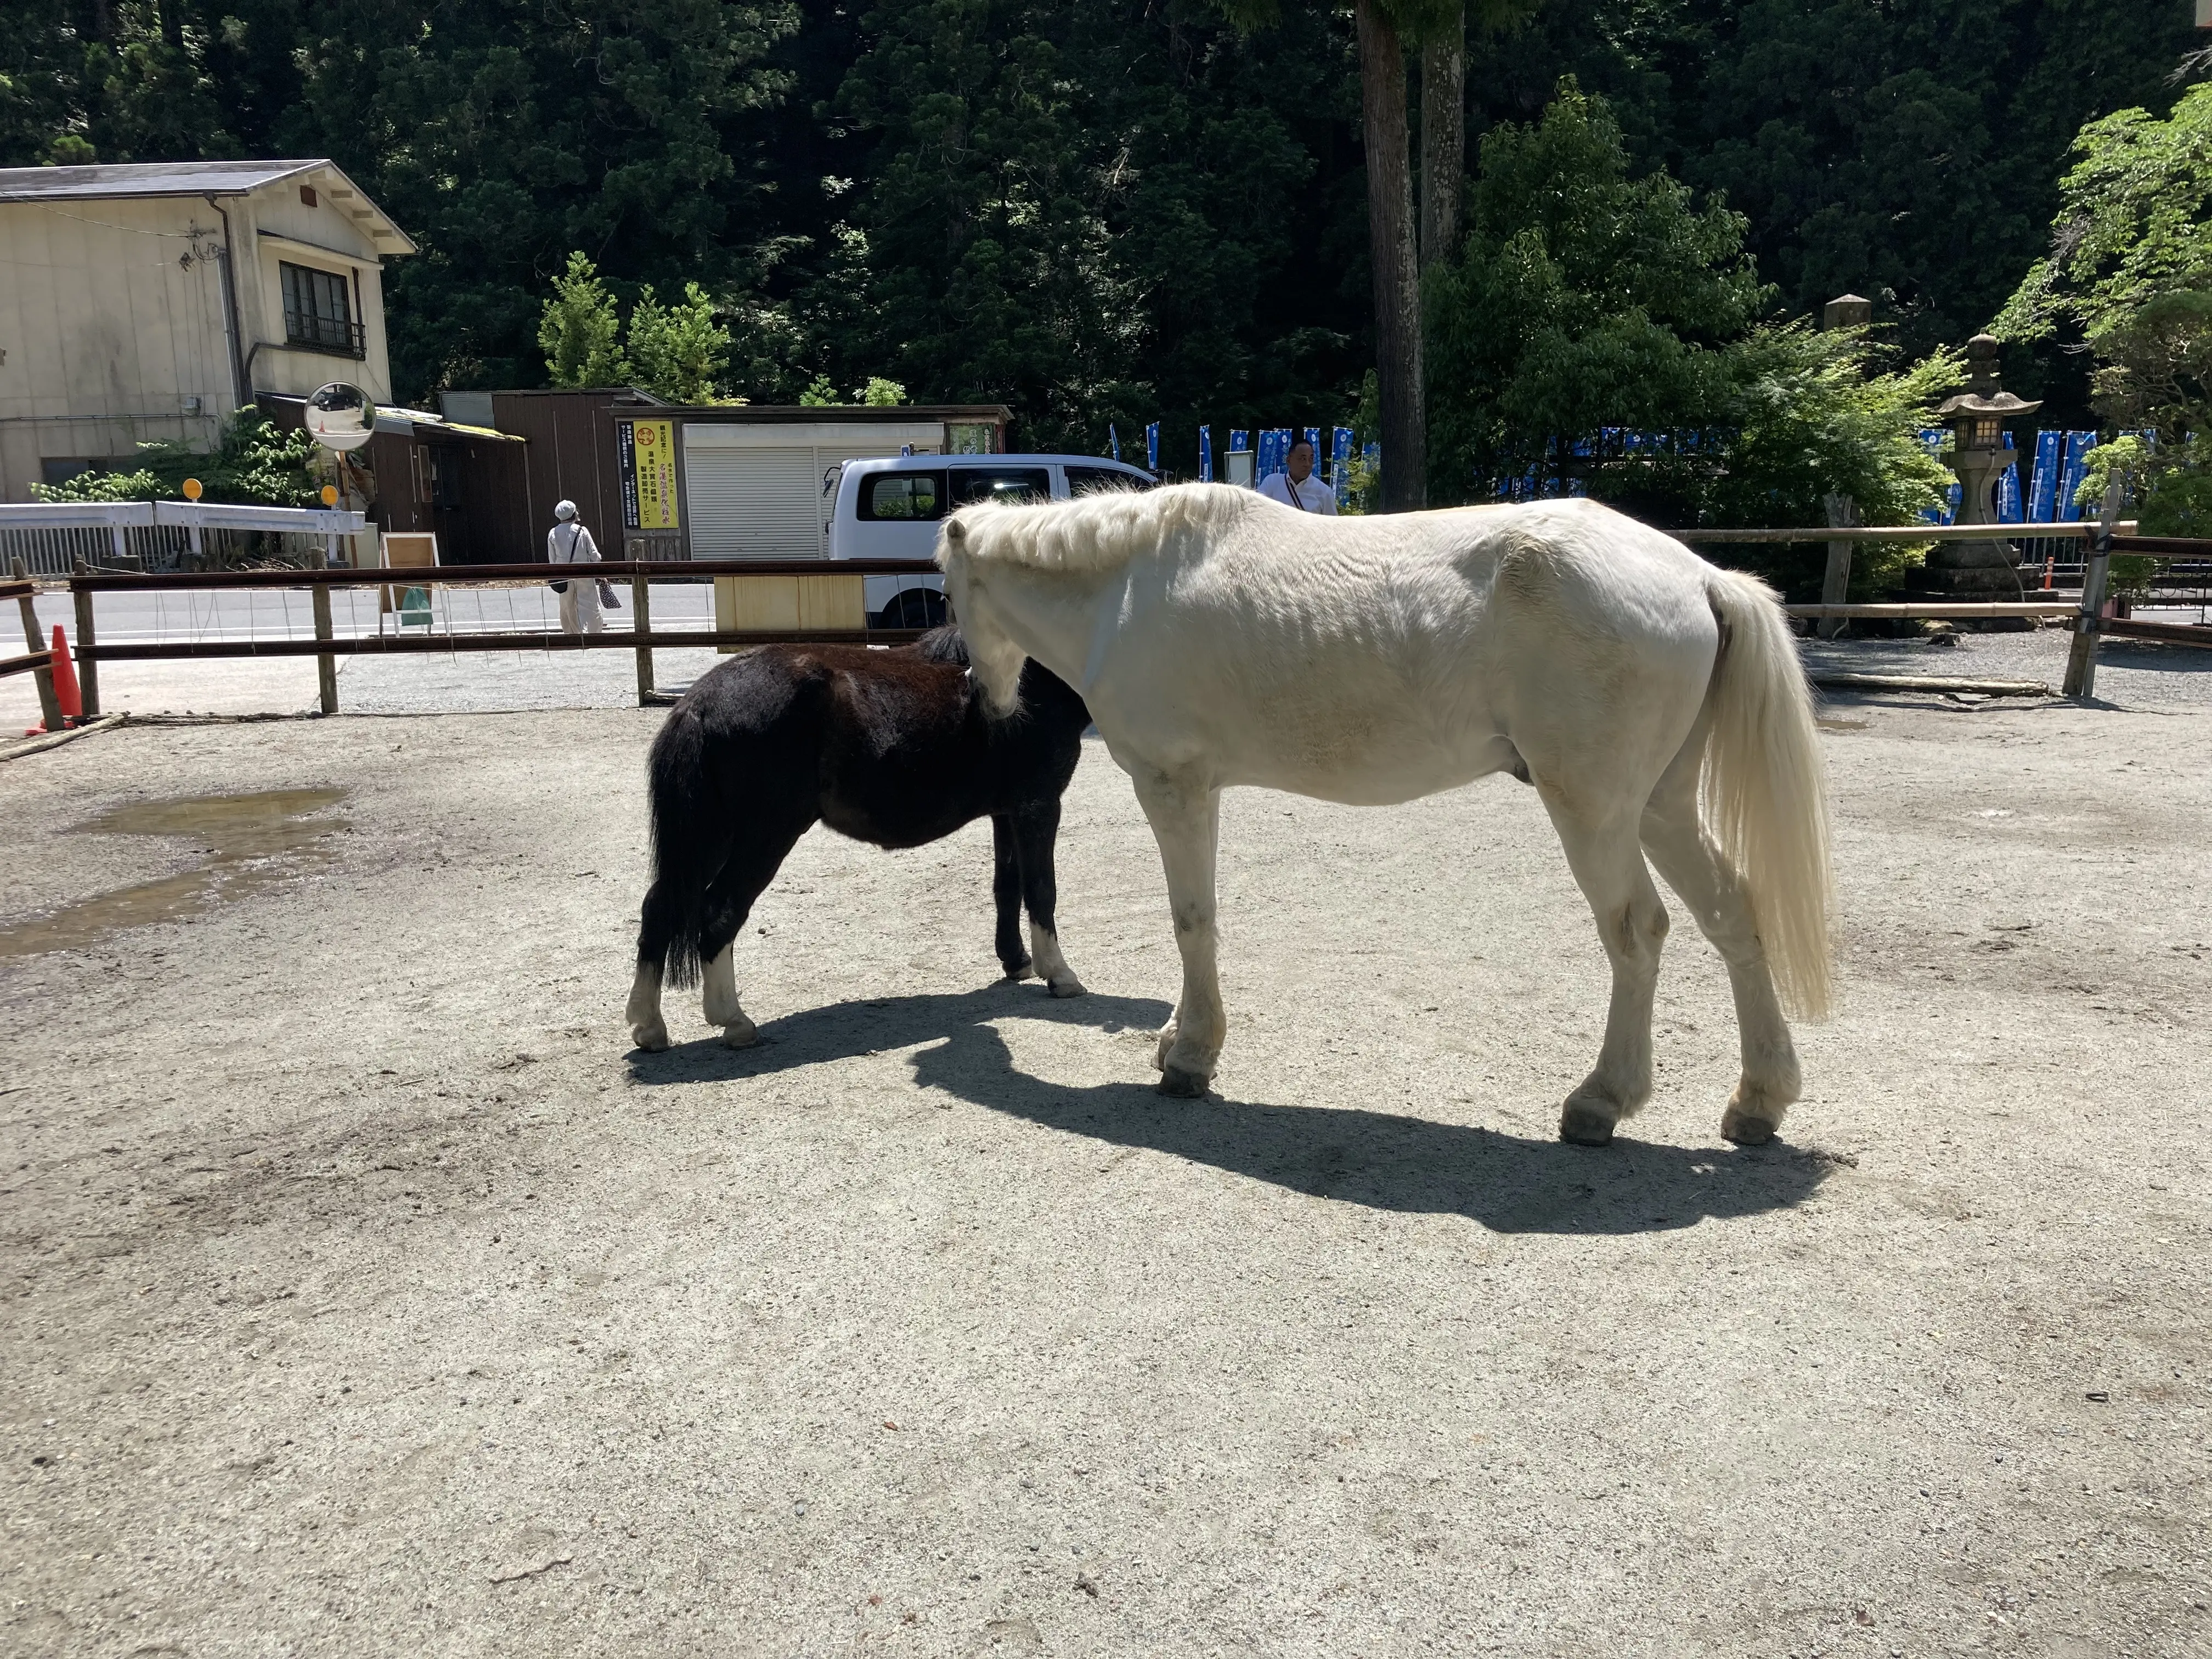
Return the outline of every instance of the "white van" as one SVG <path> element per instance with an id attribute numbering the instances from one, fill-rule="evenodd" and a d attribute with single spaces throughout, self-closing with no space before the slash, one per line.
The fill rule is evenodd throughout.
<path id="1" fill-rule="evenodd" d="M 996 454 L 989 455 L 919 455 L 845 461 L 825 479 L 825 494 L 833 500 L 828 523 L 829 559 L 909 559 L 924 567 L 933 562 L 939 523 L 952 509 L 988 499 L 1066 499 L 1098 489 L 1151 488 L 1157 481 L 1142 469 L 1102 458 L 1052 454 Z M 930 627 L 945 620 L 941 577 L 933 572 L 912 575 L 872 575 L 866 579 L 866 605 L 872 627 Z"/>

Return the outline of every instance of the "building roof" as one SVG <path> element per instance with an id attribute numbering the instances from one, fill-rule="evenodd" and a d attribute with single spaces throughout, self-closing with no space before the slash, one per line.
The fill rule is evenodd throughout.
<path id="1" fill-rule="evenodd" d="M 179 196 L 243 197 L 268 184 L 295 176 L 315 184 L 332 206 L 349 217 L 382 255 L 416 252 L 416 245 L 327 158 L 254 161 L 220 161 L 0 168 L 0 203 L 46 203 Z"/>

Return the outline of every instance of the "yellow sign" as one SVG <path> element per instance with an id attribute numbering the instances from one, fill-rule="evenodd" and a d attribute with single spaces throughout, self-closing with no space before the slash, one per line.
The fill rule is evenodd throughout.
<path id="1" fill-rule="evenodd" d="M 675 530 L 679 525 L 673 422 L 662 420 L 618 422 L 620 469 L 627 527 L 642 530 Z"/>
<path id="2" fill-rule="evenodd" d="M 338 499 L 338 492 L 335 485 L 326 483 L 321 488 L 320 499 L 326 508 L 336 507 Z"/>
<path id="3" fill-rule="evenodd" d="M 204 492 L 201 481 L 195 477 L 187 477 L 183 481 L 182 493 L 188 501 L 198 501 Z"/>

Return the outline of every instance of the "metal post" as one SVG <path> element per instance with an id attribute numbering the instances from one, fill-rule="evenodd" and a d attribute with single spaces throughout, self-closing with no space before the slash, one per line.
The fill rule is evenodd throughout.
<path id="1" fill-rule="evenodd" d="M 335 655 L 325 653 L 317 657 L 319 686 L 321 710 L 325 715 L 338 712 Z M 333 637 L 331 604 L 328 585 L 316 584 L 312 590 L 313 627 L 317 640 L 328 641 Z"/>
<path id="2" fill-rule="evenodd" d="M 650 587 L 649 577 L 639 574 L 633 577 L 633 624 L 635 632 L 642 639 L 651 633 Z M 654 670 L 652 648 L 641 643 L 635 652 L 637 686 L 640 707 L 650 707 L 654 690 Z"/>
<path id="3" fill-rule="evenodd" d="M 84 653 L 94 645 L 93 593 L 89 589 L 79 587 L 72 581 L 76 629 L 76 652 L 82 717 L 88 722 L 100 716 L 97 662 L 87 659 Z M 88 574 L 82 559 L 77 560 L 77 574 Z M 119 540 L 123 533 L 119 526 L 113 532 Z"/>
<path id="4" fill-rule="evenodd" d="M 2107 590 L 2111 544 L 2120 507 L 2122 483 L 2116 475 L 2107 485 L 2085 566 L 2082 596 L 2062 691 L 2068 697 L 2094 698 L 2103 608 Z"/>
<path id="5" fill-rule="evenodd" d="M 1846 603 L 1852 556 L 1852 544 L 1848 538 L 1827 542 L 1827 562 L 1823 582 L 1821 601 L 1824 605 L 1839 605 Z M 1827 520 L 1831 527 L 1855 526 L 1859 520 L 1854 501 L 1849 495 L 1832 494 L 1824 498 Z M 1834 639 L 1848 623 L 1843 617 L 1823 617 L 1817 630 L 1822 639 Z"/>
<path id="6" fill-rule="evenodd" d="M 50 669 L 39 669 L 33 674 L 46 731 L 57 733 L 63 729 L 63 722 Z M 34 596 L 24 595 L 19 600 L 21 617 L 28 650 L 33 653 L 46 649 L 50 641 L 43 639 L 35 609 Z M 15 580 L 28 580 L 29 574 L 25 560 L 19 555 L 11 559 L 11 574 Z"/>

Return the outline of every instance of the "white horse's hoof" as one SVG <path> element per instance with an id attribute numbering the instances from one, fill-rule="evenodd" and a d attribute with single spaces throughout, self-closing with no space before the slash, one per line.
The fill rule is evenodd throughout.
<path id="1" fill-rule="evenodd" d="M 744 1048 L 757 1044 L 759 1038 L 756 1027 L 749 1018 L 741 1017 L 724 1028 L 720 1040 L 724 1045 L 734 1048 Z"/>
<path id="2" fill-rule="evenodd" d="M 1085 988 L 1076 979 L 1070 977 L 1051 981 L 1048 986 L 1052 997 L 1062 999 L 1079 997 L 1086 994 Z"/>
<path id="3" fill-rule="evenodd" d="M 1771 1140 L 1779 1127 L 1785 1108 L 1766 1097 L 1763 1092 L 1740 1088 L 1723 1115 L 1720 1131 L 1724 1139 L 1742 1146 L 1762 1146 Z"/>
<path id="4" fill-rule="evenodd" d="M 1164 1096 L 1188 1098 L 1203 1097 L 1207 1092 L 1209 1079 L 1204 1075 L 1174 1066 L 1164 1066 L 1162 1077 L 1156 1086 L 1158 1092 Z"/>
<path id="5" fill-rule="evenodd" d="M 1612 1143 L 1618 1118 L 1617 1112 L 1607 1106 L 1577 1098 L 1568 1100 L 1563 1109 L 1559 1134 L 1563 1142 L 1601 1148 Z"/>
<path id="6" fill-rule="evenodd" d="M 664 1021 L 657 1017 L 649 1020 L 638 1023 L 630 1027 L 634 1045 L 640 1049 L 653 1052 L 665 1051 L 672 1045 Z"/>

